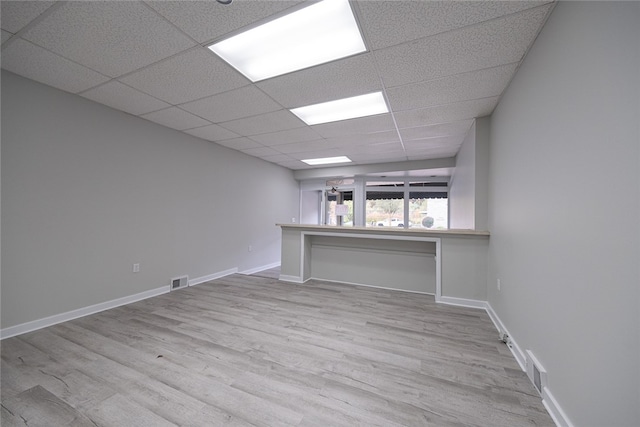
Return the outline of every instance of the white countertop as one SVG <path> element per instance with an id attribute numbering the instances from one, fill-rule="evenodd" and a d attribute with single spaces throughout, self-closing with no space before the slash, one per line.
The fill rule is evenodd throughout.
<path id="1" fill-rule="evenodd" d="M 275 224 L 283 229 L 325 231 L 351 233 L 387 234 L 404 235 L 433 236 L 466 236 L 489 237 L 490 233 L 487 231 L 463 229 L 442 229 L 438 230 L 424 229 L 419 229 L 413 228 L 407 229 L 399 227 L 360 227 L 338 226 L 286 223 L 288 224 Z"/>

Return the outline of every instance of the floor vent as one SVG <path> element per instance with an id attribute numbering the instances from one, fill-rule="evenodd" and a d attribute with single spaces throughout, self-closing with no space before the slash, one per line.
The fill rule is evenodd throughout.
<path id="1" fill-rule="evenodd" d="M 529 378 L 541 396 L 543 395 L 543 391 L 547 385 L 547 374 L 545 370 L 537 359 L 530 350 L 526 350 L 526 362 L 527 374 Z"/>
<path id="2" fill-rule="evenodd" d="M 172 291 L 178 289 L 183 288 L 188 286 L 188 276 L 181 276 L 183 277 L 178 277 L 171 279 L 171 289 Z"/>

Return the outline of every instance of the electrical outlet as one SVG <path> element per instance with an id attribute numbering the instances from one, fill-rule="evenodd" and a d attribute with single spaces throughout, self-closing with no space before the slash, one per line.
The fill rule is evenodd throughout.
<path id="1" fill-rule="evenodd" d="M 294 223 L 296 222 L 296 218 L 294 217 L 292 217 L 291 222 Z"/>
<path id="2" fill-rule="evenodd" d="M 252 245 L 249 245 L 248 248 L 248 252 L 252 252 L 253 250 L 253 249 Z"/>
<path id="3" fill-rule="evenodd" d="M 133 263 L 133 272 L 136 273 L 140 272 L 140 265 L 139 263 L 135 263 L 134 265 Z"/>
<path id="4" fill-rule="evenodd" d="M 499 279 L 497 279 L 497 290 L 500 291 L 501 291 L 501 280 Z"/>

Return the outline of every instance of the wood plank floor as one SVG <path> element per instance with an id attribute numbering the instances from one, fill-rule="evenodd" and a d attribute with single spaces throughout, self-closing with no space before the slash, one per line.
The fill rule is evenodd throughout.
<path id="1" fill-rule="evenodd" d="M 497 331 L 484 311 L 435 304 L 432 296 L 315 281 L 300 285 L 281 282 L 266 273 L 252 276 L 234 275 L 5 340 L 1 344 L 2 426 L 24 425 L 69 426 L 391 426 L 553 426 L 536 392 L 504 344 L 497 340 Z"/>

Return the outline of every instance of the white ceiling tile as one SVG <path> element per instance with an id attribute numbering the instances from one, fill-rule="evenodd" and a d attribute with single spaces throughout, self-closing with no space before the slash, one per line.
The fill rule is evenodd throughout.
<path id="1" fill-rule="evenodd" d="M 56 2 L 54 1 L 10 1 L 2 0 L 0 3 L 0 11 L 1 23 L 0 25 L 2 29 L 14 34 L 16 33 L 49 8 Z"/>
<path id="2" fill-rule="evenodd" d="M 344 155 L 343 151 L 339 149 L 331 148 L 316 150 L 294 153 L 288 153 L 291 157 L 298 160 L 331 157 L 335 157 Z"/>
<path id="3" fill-rule="evenodd" d="M 444 148 L 440 149 L 435 149 L 428 152 L 424 152 L 419 154 L 413 154 L 408 156 L 408 160 L 421 160 L 443 158 L 454 157 L 457 153 L 459 149 L 451 149 Z"/>
<path id="4" fill-rule="evenodd" d="M 281 154 L 279 152 L 268 147 L 256 147 L 258 148 L 254 148 L 242 149 L 241 151 L 246 154 L 253 156 L 259 157 L 266 156 L 272 156 Z"/>
<path id="5" fill-rule="evenodd" d="M 271 16 L 282 12 L 302 2 L 298 1 L 291 1 L 279 0 L 277 1 L 237 1 L 230 5 L 224 5 L 214 1 L 147 1 L 149 5 L 186 33 L 201 43 L 207 42 Z"/>
<path id="6" fill-rule="evenodd" d="M 383 114 L 374 116 L 341 121 L 317 125 L 312 126 L 312 129 L 322 136 L 326 138 L 352 134 L 360 134 L 378 132 L 396 129 L 391 114 Z"/>
<path id="7" fill-rule="evenodd" d="M 404 155 L 404 150 L 402 144 L 399 142 L 392 142 L 388 143 L 373 144 L 352 146 L 342 148 L 346 155 L 353 153 L 365 153 L 372 154 L 393 153 L 400 154 Z"/>
<path id="8" fill-rule="evenodd" d="M 486 116 L 491 114 L 498 101 L 499 97 L 494 97 L 478 100 L 466 101 L 435 107 L 398 112 L 394 115 L 399 128 L 406 128 L 453 122 L 458 121 Z"/>
<path id="9" fill-rule="evenodd" d="M 304 163 L 299 160 L 291 159 L 293 160 L 275 162 L 279 165 L 293 170 L 309 169 L 312 169 L 313 167 Z"/>
<path id="10" fill-rule="evenodd" d="M 264 145 L 269 146 L 285 144 L 297 142 L 310 141 L 321 139 L 319 134 L 309 127 L 302 127 L 300 128 L 263 134 L 255 135 L 250 138 Z"/>
<path id="11" fill-rule="evenodd" d="M 430 149 L 416 150 L 407 150 L 406 155 L 407 157 L 412 158 L 420 157 L 425 158 L 436 158 L 451 157 L 455 157 L 459 150 L 459 146 L 441 146 L 439 147 L 434 147 Z"/>
<path id="12" fill-rule="evenodd" d="M 11 38 L 12 34 L 6 31 L 2 30 L 0 30 L 1 32 L 1 44 L 5 44 L 4 43 Z"/>
<path id="13" fill-rule="evenodd" d="M 82 1 L 64 2 L 36 25 L 21 33 L 23 37 L 52 51 L 111 77 L 115 77 L 170 56 L 195 45 L 195 43 L 141 2 Z"/>
<path id="14" fill-rule="evenodd" d="M 423 151 L 435 148 L 448 147 L 454 147 L 456 148 L 460 146 L 464 138 L 464 135 L 457 136 L 447 136 L 415 140 L 404 142 L 405 149 L 409 152 Z"/>
<path id="15" fill-rule="evenodd" d="M 69 92 L 76 93 L 106 82 L 109 78 L 94 71 L 61 57 L 22 39 L 15 37 L 2 48 L 2 68 L 28 78 Z"/>
<path id="16" fill-rule="evenodd" d="M 276 154 L 278 155 L 262 156 L 261 157 L 261 158 L 267 161 L 275 163 L 282 162 L 287 162 L 296 160 L 294 159 L 289 156 L 285 154 Z"/>
<path id="17" fill-rule="evenodd" d="M 171 106 L 164 102 L 114 80 L 86 91 L 80 95 L 84 97 L 114 108 L 136 115 L 144 114 L 169 107 Z"/>
<path id="18" fill-rule="evenodd" d="M 309 141 L 286 144 L 273 146 L 271 147 L 281 153 L 286 154 L 299 153 L 303 152 L 316 151 L 324 149 L 333 148 L 333 145 L 329 144 L 324 140 L 317 140 L 315 141 Z"/>
<path id="19" fill-rule="evenodd" d="M 439 143 L 435 143 L 428 145 L 421 146 L 417 145 L 406 148 L 406 150 L 408 155 L 415 155 L 425 153 L 430 153 L 444 151 L 451 152 L 455 154 L 459 149 L 461 145 L 461 141 L 456 141 L 453 139 L 449 139 L 447 143 L 443 138 L 443 141 Z"/>
<path id="20" fill-rule="evenodd" d="M 255 86 L 246 86 L 244 87 L 181 105 L 182 108 L 209 120 L 213 122 L 218 123 L 275 111 L 283 108 Z"/>
<path id="21" fill-rule="evenodd" d="M 235 89 L 249 84 L 249 81 L 225 62 L 205 48 L 197 47 L 152 65 L 141 70 L 121 78 L 122 82 L 168 102 L 172 104 L 179 104 Z"/>
<path id="22" fill-rule="evenodd" d="M 187 133 L 200 138 L 219 143 L 220 141 L 232 139 L 240 137 L 238 135 L 216 124 L 212 124 L 212 125 L 196 128 L 185 131 Z"/>
<path id="23" fill-rule="evenodd" d="M 393 111 L 400 111 L 447 104 L 454 102 L 499 96 L 507 86 L 516 70 L 517 64 L 506 65 L 482 70 L 474 71 L 424 82 L 391 88 L 387 92 L 388 98 Z"/>
<path id="24" fill-rule="evenodd" d="M 24 76 L 146 118 L 166 126 L 270 161 L 292 169 L 310 169 L 298 159 L 349 154 L 358 164 L 454 156 L 475 118 L 491 114 L 523 55 L 536 37 L 552 5 L 543 2 L 357 1 L 352 3 L 370 51 L 253 84 L 203 45 L 304 6 L 307 2 L 237 0 L 228 6 L 212 1 L 117 2 L 113 1 L 59 2 L 44 11 L 46 3 L 2 1 L 2 67 Z M 384 81 L 386 99 L 394 113 L 308 126 L 286 109 L 382 90 Z M 33 44 L 21 39 L 22 35 L 38 42 Z M 22 28 L 15 37 L 10 34 Z"/>
<path id="25" fill-rule="evenodd" d="M 380 50 L 374 52 L 381 76 L 388 88 L 470 71 L 516 62 L 521 59 L 537 34 L 551 6 L 543 6 L 476 25 Z"/>
<path id="26" fill-rule="evenodd" d="M 362 54 L 273 78 L 256 84 L 274 99 L 286 108 L 295 108 L 308 105 L 365 94 L 382 90 L 381 82 L 375 70 L 375 65 L 370 53 Z"/>
<path id="27" fill-rule="evenodd" d="M 234 132 L 244 136 L 249 136 L 298 128 L 303 127 L 306 125 L 288 110 L 281 110 L 256 116 L 225 122 L 220 125 Z"/>
<path id="28" fill-rule="evenodd" d="M 217 144 L 230 148 L 237 150 L 242 150 L 252 148 L 258 148 L 263 146 L 250 139 L 245 137 L 239 137 L 241 138 L 227 139 L 229 140 L 216 141 Z"/>
<path id="29" fill-rule="evenodd" d="M 171 107 L 166 109 L 142 115 L 141 117 L 165 126 L 178 130 L 184 130 L 203 126 L 211 124 L 211 123 L 203 119 L 176 107 Z"/>
<path id="30" fill-rule="evenodd" d="M 541 5 L 550 1 L 545 1 L 397 1 L 359 1 L 358 4 L 366 38 L 372 49 L 378 49 L 429 36 L 478 23 Z M 398 25 L 390 25 L 390 23 L 402 23 Z"/>
<path id="31" fill-rule="evenodd" d="M 364 152 L 354 153 L 349 156 L 353 161 L 360 164 L 373 163 L 399 162 L 407 160 L 407 156 L 403 153 L 399 152 L 395 154 L 387 153 L 368 153 Z"/>
<path id="32" fill-rule="evenodd" d="M 474 121 L 472 120 L 465 120 L 456 122 L 428 126 L 424 126 L 400 129 L 401 136 L 404 142 L 414 140 L 444 136 L 449 135 L 466 135 Z"/>
<path id="33" fill-rule="evenodd" d="M 337 147 L 359 145 L 373 144 L 393 142 L 399 142 L 399 138 L 397 132 L 395 131 L 388 131 L 364 134 L 357 134 L 347 135 L 326 139 L 327 143 Z"/>

